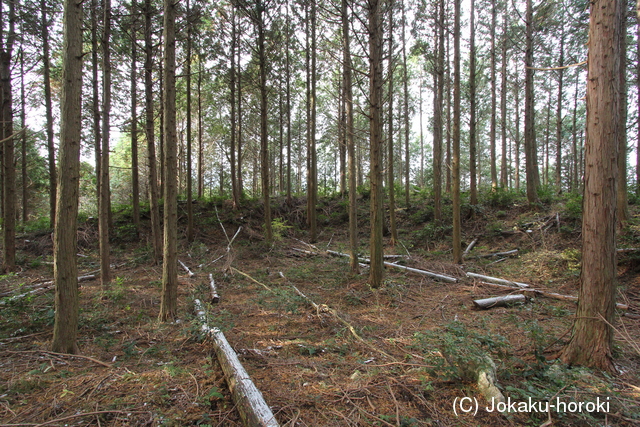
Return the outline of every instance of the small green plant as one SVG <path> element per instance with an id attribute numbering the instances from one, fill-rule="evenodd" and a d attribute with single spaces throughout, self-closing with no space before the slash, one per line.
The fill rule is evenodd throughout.
<path id="1" fill-rule="evenodd" d="M 286 224 L 286 220 L 281 218 L 274 218 L 271 223 L 273 236 L 274 241 L 282 241 L 292 227 L 292 226 Z"/>
<path id="2" fill-rule="evenodd" d="M 508 344 L 505 338 L 500 335 L 486 334 L 481 334 L 468 329 L 460 322 L 451 322 L 445 326 L 444 330 L 436 330 L 415 334 L 414 339 L 415 345 L 423 350 L 427 356 L 428 364 L 435 366 L 434 373 L 453 378 L 458 378 L 468 381 L 475 381 L 478 368 L 493 363 L 487 355 L 496 354 L 501 357 L 505 355 Z"/>

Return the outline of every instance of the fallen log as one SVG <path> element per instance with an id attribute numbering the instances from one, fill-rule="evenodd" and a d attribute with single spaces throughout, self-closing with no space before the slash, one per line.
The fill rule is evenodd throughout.
<path id="1" fill-rule="evenodd" d="M 526 302 L 526 296 L 521 294 L 517 294 L 513 295 L 508 295 L 497 297 L 481 299 L 473 301 L 476 307 L 482 309 L 487 309 L 496 307 L 507 306 L 517 303 Z"/>
<path id="2" fill-rule="evenodd" d="M 502 252 L 492 253 L 490 254 L 480 255 L 476 258 L 491 258 L 505 256 L 517 255 L 519 251 L 518 249 L 514 249 L 508 251 Z"/>
<path id="3" fill-rule="evenodd" d="M 182 267 L 187 273 L 189 278 L 191 278 L 195 276 L 195 272 L 194 274 L 182 261 L 178 260 L 179 263 Z"/>
<path id="4" fill-rule="evenodd" d="M 520 288 L 528 288 L 531 286 L 524 283 L 512 281 L 504 279 L 487 276 L 469 272 L 467 272 L 466 275 L 471 278 L 474 278 L 500 284 L 507 285 L 514 285 Z"/>
<path id="5" fill-rule="evenodd" d="M 394 263 L 384 261 L 384 265 L 401 269 L 415 273 L 428 276 L 439 280 L 454 283 L 455 283 L 459 280 L 451 276 L 444 275 L 428 271 L 405 266 Z M 334 251 L 329 250 L 325 251 L 329 254 L 339 256 L 350 258 L 350 255 Z M 370 263 L 370 259 L 360 259 L 360 261 L 366 263 Z"/>
<path id="6" fill-rule="evenodd" d="M 270 427 L 275 427 L 279 426 L 272 411 L 240 362 L 235 352 L 220 329 L 208 326 L 201 302 L 196 298 L 195 305 L 197 316 L 202 323 L 202 330 L 212 338 L 216 355 L 223 371 L 233 399 L 245 426 Z"/>
<path id="7" fill-rule="evenodd" d="M 31 295 L 37 295 L 46 292 L 50 287 L 54 285 L 54 281 L 48 281 L 39 284 L 31 290 L 27 292 L 13 296 L 4 300 L 0 301 L 0 305 L 5 305 Z M 79 276 L 78 278 L 78 282 L 81 282 L 95 279 L 96 277 L 95 275 Z"/>
<path id="8" fill-rule="evenodd" d="M 500 287 L 506 289 L 523 291 L 526 294 L 530 293 L 530 294 L 543 296 L 559 300 L 564 300 L 576 302 L 578 301 L 578 296 L 565 295 L 552 292 L 544 291 L 537 289 L 527 288 L 529 289 L 522 289 L 511 286 L 493 283 L 483 282 L 479 282 L 482 284 L 495 287 Z M 622 310 L 628 310 L 629 306 L 625 304 L 616 303 L 616 308 Z"/>
<path id="9" fill-rule="evenodd" d="M 462 257 L 465 258 L 475 246 L 477 243 L 479 239 L 477 236 L 467 247 L 463 253 Z"/>
<path id="10" fill-rule="evenodd" d="M 214 281 L 212 274 L 209 274 L 210 285 L 211 293 L 211 303 L 217 303 L 220 301 L 220 297 L 217 292 L 217 288 Z"/>

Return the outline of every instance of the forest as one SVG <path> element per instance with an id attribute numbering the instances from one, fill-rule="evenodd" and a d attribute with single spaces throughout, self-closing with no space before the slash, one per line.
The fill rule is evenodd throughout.
<path id="1" fill-rule="evenodd" d="M 318 3 L 304 0 L 0 0 L 0 227 L 2 231 L 0 290 L 0 426 L 634 426 L 640 421 L 640 8 L 624 0 L 323 0 Z"/>

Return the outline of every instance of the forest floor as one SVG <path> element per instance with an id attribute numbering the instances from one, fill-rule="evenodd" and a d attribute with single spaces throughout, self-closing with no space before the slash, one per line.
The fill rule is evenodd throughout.
<path id="1" fill-rule="evenodd" d="M 268 247 L 261 238 L 260 205 L 250 201 L 236 213 L 223 203 L 196 202 L 197 235 L 194 244 L 182 239 L 178 256 L 196 275 L 191 277 L 181 270 L 179 296 L 179 321 L 171 324 L 158 323 L 162 267 L 152 265 L 145 229 L 138 239 L 127 210 L 115 214 L 112 235 L 113 282 L 105 291 L 96 279 L 82 282 L 79 345 L 81 357 L 49 353 L 53 318 L 53 289 L 42 283 L 52 278 L 50 231 L 20 235 L 20 272 L 0 278 L 0 426 L 241 426 L 241 422 L 208 339 L 194 313 L 194 299 L 209 300 L 209 273 L 215 280 L 222 300 L 206 306 L 209 326 L 220 327 L 282 426 L 632 426 L 640 423 L 640 252 L 620 252 L 618 302 L 630 306 L 617 317 L 614 353 L 618 376 L 584 368 L 565 366 L 553 358 L 569 338 L 576 305 L 571 301 L 534 296 L 519 305 L 481 310 L 474 308 L 473 299 L 510 294 L 513 290 L 487 285 L 464 275 L 468 271 L 527 283 L 540 290 L 577 296 L 580 266 L 580 224 L 575 199 L 534 208 L 495 200 L 481 208 L 463 210 L 465 246 L 478 236 L 478 242 L 461 267 L 451 263 L 450 227 L 434 223 L 428 201 L 416 201 L 411 208 L 397 210 L 401 244 L 385 248 L 385 253 L 403 255 L 402 264 L 456 277 L 458 283 L 448 283 L 395 268 L 387 268 L 383 288 L 373 289 L 367 284 L 367 269 L 360 275 L 351 274 L 347 259 L 326 255 L 325 249 L 347 252 L 346 202 L 336 198 L 323 200 L 319 212 L 320 234 L 314 248 L 305 243 L 304 200 L 289 208 L 282 203 L 275 206 L 276 243 Z M 495 361 L 499 389 L 512 402 L 551 402 L 561 406 L 541 413 L 538 405 L 507 414 L 493 412 L 463 368 L 488 355 Z M 79 232 L 79 267 L 82 274 L 99 269 L 95 221 L 88 219 Z M 632 205 L 632 219 L 619 238 L 619 247 L 640 247 L 640 210 Z M 362 201 L 360 237 L 364 255 L 368 244 L 366 201 Z M 294 286 L 324 309 L 315 309 L 294 291 Z M 481 256 L 518 248 L 516 255 L 492 257 Z M 242 229 L 228 251 L 228 243 L 241 225 Z M 330 310 L 353 327 L 360 340 Z"/>

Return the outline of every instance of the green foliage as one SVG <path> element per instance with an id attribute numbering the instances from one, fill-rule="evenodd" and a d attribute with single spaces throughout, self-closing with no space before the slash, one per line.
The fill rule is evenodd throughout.
<path id="1" fill-rule="evenodd" d="M 300 308 L 306 306 L 307 303 L 305 299 L 300 296 L 292 289 L 287 287 L 288 288 L 274 288 L 270 291 L 265 290 L 261 292 L 257 301 L 258 305 L 262 306 L 266 309 L 276 311 L 281 311 L 287 313 L 297 314 Z"/>
<path id="2" fill-rule="evenodd" d="M 450 225 L 434 221 L 433 221 L 426 224 L 422 229 L 418 230 L 415 234 L 415 238 L 419 240 L 423 240 L 434 241 L 443 239 L 452 232 L 452 226 Z"/>
<path id="3" fill-rule="evenodd" d="M 488 353 L 493 353 L 503 357 L 509 343 L 502 335 L 482 334 L 469 329 L 461 322 L 450 322 L 441 330 L 435 330 L 422 333 L 417 333 L 414 337 L 414 345 L 419 348 L 426 354 L 427 364 L 435 367 L 433 372 L 451 378 L 457 378 L 475 382 L 477 373 L 475 368 L 486 365 L 490 362 L 487 358 Z"/>
<path id="4" fill-rule="evenodd" d="M 48 216 L 40 216 L 27 222 L 19 224 L 17 227 L 17 232 L 26 233 L 47 232 L 51 230 L 50 225 L 50 221 Z"/>
<path id="5" fill-rule="evenodd" d="M 561 213 L 563 221 L 571 221 L 578 222 L 582 220 L 583 199 L 582 194 L 578 193 L 570 193 L 566 195 L 566 199 Z"/>
<path id="6" fill-rule="evenodd" d="M 513 190 L 509 190 L 501 188 L 479 192 L 479 202 L 484 205 L 494 208 L 501 209 L 509 209 L 519 202 L 522 202 L 523 198 L 523 193 Z"/>

